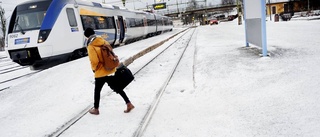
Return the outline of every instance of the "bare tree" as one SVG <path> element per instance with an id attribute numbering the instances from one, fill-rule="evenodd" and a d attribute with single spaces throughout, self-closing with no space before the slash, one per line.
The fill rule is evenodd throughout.
<path id="1" fill-rule="evenodd" d="M 198 2 L 195 0 L 191 0 L 188 5 L 187 10 L 192 10 L 197 8 L 198 6 Z"/>
<path id="2" fill-rule="evenodd" d="M 5 44 L 6 28 L 6 23 L 5 12 L 4 7 L 3 9 L 0 5 L 0 21 L 1 19 L 0 30 L 1 28 L 0 32 L 1 30 L 0 35 L 1 33 L 3 34 L 1 38 L 0 39 L 0 51 L 3 51 L 4 49 Z"/>
<path id="3" fill-rule="evenodd" d="M 224 5 L 234 5 L 235 4 L 235 0 L 221 0 L 221 4 Z M 230 8 L 222 10 L 224 12 L 228 14 L 229 16 L 229 14 L 233 9 L 234 8 Z"/>

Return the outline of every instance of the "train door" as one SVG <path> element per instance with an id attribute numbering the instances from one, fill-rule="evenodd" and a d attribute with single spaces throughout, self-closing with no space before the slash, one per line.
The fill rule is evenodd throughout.
<path id="1" fill-rule="evenodd" d="M 78 20 L 76 14 L 80 14 L 78 13 L 74 13 L 78 11 L 76 10 L 75 10 L 72 8 L 66 8 L 66 10 L 69 26 L 68 26 L 70 30 L 71 33 L 78 38 L 84 37 L 83 36 L 80 32 L 78 24 L 81 24 L 80 19 L 78 16 Z M 80 47 L 82 47 L 78 45 L 81 45 L 82 42 L 80 43 L 81 42 L 77 43 L 77 46 Z"/>
<path id="2" fill-rule="evenodd" d="M 70 31 L 63 32 L 66 34 L 67 32 L 68 39 L 77 39 L 76 41 L 70 40 L 69 42 L 62 40 L 63 43 L 60 44 L 67 43 L 68 47 L 72 48 L 67 52 L 73 52 L 72 57 L 73 58 L 78 58 L 86 55 L 86 46 L 84 43 L 85 40 L 82 31 L 80 30 L 81 28 L 81 20 L 79 15 L 78 10 L 73 10 L 75 9 L 71 6 L 66 8 L 67 17 L 68 21 L 68 27 L 65 29 L 69 29 Z M 82 41 L 79 40 L 81 39 Z"/>
<path id="3" fill-rule="evenodd" d="M 124 39 L 125 34 L 124 21 L 122 16 L 118 16 L 118 25 L 120 30 L 120 34 L 119 43 L 122 43 Z"/>
<path id="4" fill-rule="evenodd" d="M 124 38 L 122 42 L 126 42 L 127 36 L 126 38 L 127 30 L 127 24 L 126 19 L 127 18 L 123 17 L 124 29 Z"/>
<path id="5" fill-rule="evenodd" d="M 166 19 L 162 18 L 162 32 L 160 33 L 163 33 L 165 29 L 165 21 L 164 20 Z"/>
<path id="6" fill-rule="evenodd" d="M 143 22 L 144 26 L 143 24 L 144 28 L 144 37 L 146 37 L 148 33 L 148 28 L 149 28 L 147 23 L 147 19 L 146 16 L 143 16 Z"/>

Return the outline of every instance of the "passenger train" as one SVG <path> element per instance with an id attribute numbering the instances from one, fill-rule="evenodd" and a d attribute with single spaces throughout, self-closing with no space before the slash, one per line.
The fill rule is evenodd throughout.
<path id="1" fill-rule="evenodd" d="M 93 28 L 98 36 L 99 34 L 108 41 L 113 46 L 131 42 L 138 39 L 160 34 L 166 31 L 170 31 L 174 28 L 171 19 L 168 17 L 148 12 L 130 10 L 117 6 L 80 0 L 33 0 L 31 1 L 25 2 L 16 6 L 9 21 L 7 32 L 6 45 L 6 50 L 11 59 L 21 65 L 32 65 L 38 61 L 49 60 L 54 58 L 69 57 L 77 58 L 86 55 L 86 39 L 83 34 L 84 30 L 89 27 Z"/>

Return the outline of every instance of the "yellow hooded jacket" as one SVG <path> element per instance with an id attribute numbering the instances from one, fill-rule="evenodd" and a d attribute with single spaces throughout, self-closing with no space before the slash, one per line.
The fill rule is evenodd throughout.
<path id="1" fill-rule="evenodd" d="M 87 48 L 88 52 L 88 55 L 91 63 L 91 67 L 95 74 L 95 78 L 97 78 L 104 77 L 108 75 L 113 74 L 116 72 L 116 68 L 115 68 L 111 70 L 106 70 L 103 66 L 102 61 L 102 57 L 100 49 L 101 46 L 105 43 L 109 44 L 108 42 L 101 37 L 97 36 L 88 46 Z"/>

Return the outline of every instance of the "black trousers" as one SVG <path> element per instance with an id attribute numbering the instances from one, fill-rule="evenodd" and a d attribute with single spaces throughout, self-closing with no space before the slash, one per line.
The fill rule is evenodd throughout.
<path id="1" fill-rule="evenodd" d="M 112 90 L 113 89 L 116 92 L 121 95 L 121 96 L 124 100 L 126 104 L 129 103 L 130 103 L 130 101 L 126 94 L 123 90 L 124 89 L 120 90 L 113 87 L 114 84 L 112 83 L 116 82 L 114 80 L 114 76 L 104 76 L 106 77 L 96 78 L 95 79 L 94 99 L 94 108 L 99 108 L 100 98 L 101 91 L 105 83 L 109 83 L 108 84 Z"/>

